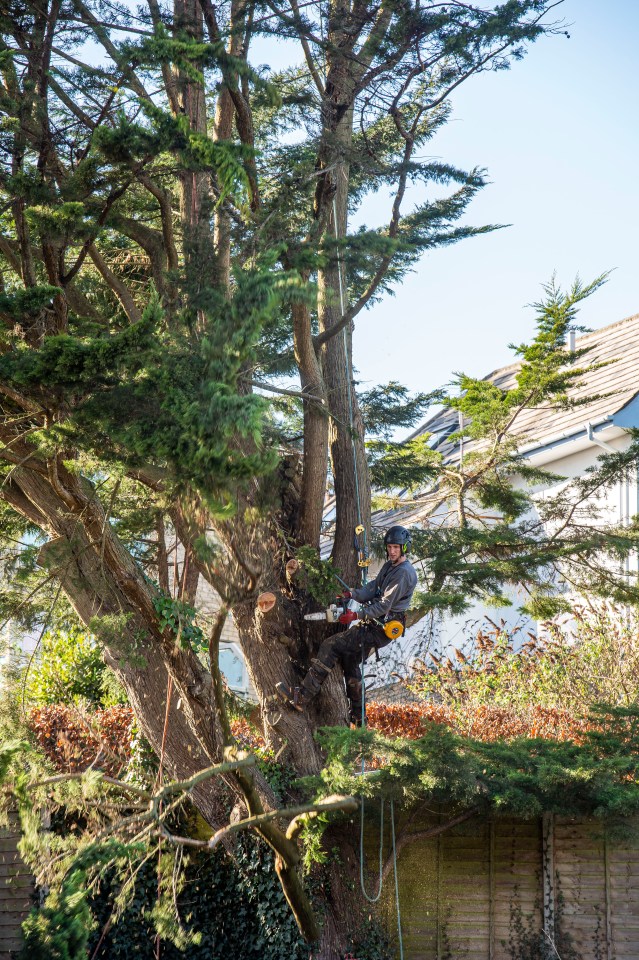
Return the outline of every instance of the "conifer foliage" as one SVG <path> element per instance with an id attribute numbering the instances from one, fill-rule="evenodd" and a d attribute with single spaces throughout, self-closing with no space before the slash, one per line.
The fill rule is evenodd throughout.
<path id="1" fill-rule="evenodd" d="M 631 532 L 556 534 L 553 545 L 525 524 L 525 501 L 507 486 L 508 473 L 522 470 L 505 428 L 519 409 L 548 399 L 560 402 L 577 372 L 566 373 L 560 361 L 573 307 L 588 290 L 549 294 L 533 346 L 522 349 L 519 385 L 507 395 L 490 383 L 462 380 L 460 406 L 478 447 L 459 472 L 449 471 L 424 442 L 412 445 L 410 459 L 388 445 L 388 429 L 415 421 L 430 397 L 408 398 L 399 383 L 385 386 L 386 407 L 353 392 L 352 322 L 414 267 L 424 252 L 495 228 L 467 225 L 462 216 L 485 181 L 485 173 L 427 159 L 455 87 L 482 71 L 504 69 L 541 35 L 558 32 L 548 0 L 515 0 L 494 4 L 332 1 L 314 4 L 193 0 L 132 5 L 110 0 L 18 0 L 0 8 L 0 344 L 1 534 L 6 544 L 2 615 L 44 633 L 49 624 L 75 618 L 88 628 L 124 687 L 139 725 L 171 777 L 189 782 L 198 771 L 227 760 L 226 785 L 256 817 L 274 804 L 273 791 L 259 771 L 246 772 L 227 717 L 216 653 L 226 614 L 232 611 L 257 695 L 265 742 L 300 773 L 317 773 L 324 760 L 312 733 L 319 724 L 344 721 L 343 697 L 334 683 L 308 717 L 282 715 L 272 700 L 276 680 L 304 669 L 322 637 L 301 619 L 314 601 L 298 550 L 318 551 L 327 482 L 337 498 L 332 566 L 315 561 L 323 583 L 332 569 L 353 584 L 358 574 L 352 531 L 360 520 L 369 527 L 370 482 L 363 423 L 377 445 L 370 452 L 377 483 L 419 490 L 438 476 L 442 496 L 455 502 L 460 524 L 417 543 L 428 570 L 422 609 L 459 608 L 469 595 L 498 595 L 504 583 L 525 580 L 547 601 L 550 569 L 556 562 L 631 549 Z M 297 841 L 268 818 L 255 828 L 275 852 L 276 871 L 302 933 L 310 942 L 321 932 L 299 874 Z M 354 917 L 336 871 L 328 890 L 320 956 L 328 955 Z M 383 221 L 349 230 L 349 221 L 375 192 L 392 197 Z M 207 778 L 192 787 L 193 800 L 212 825 L 219 826 L 219 789 Z M 204 581 L 222 598 L 220 616 L 194 623 L 197 588 Z M 473 523 L 470 500 L 518 522 L 517 530 Z M 282 69 L 263 68 L 263 40 L 282 39 L 291 61 Z M 620 456 L 583 484 L 583 496 L 627 466 Z M 602 574 L 601 586 L 627 598 L 617 579 Z M 256 602 L 268 592 L 275 604 Z"/>

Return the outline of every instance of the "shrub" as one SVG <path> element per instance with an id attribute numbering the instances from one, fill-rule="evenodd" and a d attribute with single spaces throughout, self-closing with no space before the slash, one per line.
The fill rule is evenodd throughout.
<path id="1" fill-rule="evenodd" d="M 46 632 L 42 638 L 40 646 L 26 676 L 25 687 L 25 698 L 30 704 L 41 706 L 62 703 L 75 703 L 83 700 L 96 705 L 103 705 L 103 676 L 106 668 L 99 648 L 85 631 L 75 626 L 69 626 Z"/>
<path id="2" fill-rule="evenodd" d="M 412 690 L 425 698 L 454 708 L 457 715 L 475 713 L 480 709 L 501 708 L 533 727 L 535 709 L 558 711 L 562 716 L 583 717 L 594 704 L 603 703 L 629 708 L 639 700 L 639 616 L 635 613 L 623 612 L 608 605 L 589 608 L 576 608 L 569 624 L 550 622 L 543 624 L 540 637 L 528 633 L 522 645 L 516 630 L 511 633 L 491 621 L 462 649 L 453 649 L 454 658 L 429 655 L 432 663 L 419 664 L 409 685 Z"/>
<path id="3" fill-rule="evenodd" d="M 232 859 L 222 852 L 202 853 L 184 858 L 180 889 L 171 904 L 188 946 L 184 949 L 163 938 L 161 949 L 162 960 L 179 960 L 186 955 L 191 960 L 208 960 L 212 957 L 224 957 L 230 960 L 305 960 L 309 951 L 301 939 L 290 913 L 275 874 L 272 859 L 262 842 L 246 835 L 237 842 Z M 87 954 L 100 960 L 155 960 L 155 932 L 152 915 L 156 904 L 158 889 L 157 856 L 146 861 L 136 876 L 134 890 L 127 898 L 127 906 L 121 917 L 106 929 L 120 884 L 114 876 L 107 876 L 89 902 L 93 916 L 97 922 Z"/>
<path id="4" fill-rule="evenodd" d="M 130 755 L 133 714 L 130 707 L 122 706 L 98 710 L 90 714 L 84 709 L 63 704 L 57 704 L 34 709 L 29 716 L 29 726 L 45 754 L 58 770 L 65 772 L 83 771 L 92 765 L 112 775 L 116 775 L 128 761 Z"/>

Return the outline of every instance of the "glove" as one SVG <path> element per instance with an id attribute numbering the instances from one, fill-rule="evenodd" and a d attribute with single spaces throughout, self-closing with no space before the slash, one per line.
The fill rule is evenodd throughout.
<path id="1" fill-rule="evenodd" d="M 346 589 L 339 595 L 338 599 L 343 599 L 348 601 L 348 600 L 352 599 L 352 593 L 350 590 Z"/>
<path id="2" fill-rule="evenodd" d="M 339 622 L 346 625 L 350 624 L 359 618 L 357 613 L 351 610 L 348 610 L 338 617 Z"/>

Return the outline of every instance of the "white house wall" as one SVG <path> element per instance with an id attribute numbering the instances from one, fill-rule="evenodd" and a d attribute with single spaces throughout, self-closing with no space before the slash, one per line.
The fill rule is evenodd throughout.
<path id="1" fill-rule="evenodd" d="M 405 638 L 390 645 L 381 654 L 382 663 L 372 665 L 368 671 L 375 684 L 388 682 L 391 673 L 402 675 L 408 674 L 413 657 L 426 657 L 429 650 L 438 655 L 445 654 L 454 659 L 454 647 L 468 653 L 474 637 L 480 629 L 491 629 L 486 617 L 509 632 L 514 632 L 514 647 L 528 639 L 528 632 L 538 633 L 538 622 L 518 611 L 525 601 L 525 594 L 514 589 L 504 591 L 512 600 L 512 606 L 489 608 L 483 603 L 474 603 L 464 614 L 425 619 L 407 631 Z M 571 441 L 565 440 L 528 457 L 531 463 L 566 478 L 560 482 L 536 491 L 535 497 L 556 493 L 571 481 L 584 476 L 589 468 L 596 465 L 598 457 L 605 455 L 606 451 L 588 439 L 584 430 L 584 436 Z M 639 513 L 639 490 L 637 468 L 623 480 L 599 495 L 591 505 L 596 507 L 599 524 L 627 525 L 633 516 Z M 612 424 L 604 430 L 595 432 L 597 437 L 619 451 L 626 449 L 630 442 L 629 433 Z M 636 575 L 639 569 L 638 559 L 634 557 L 626 561 L 625 568 L 629 576 Z M 446 512 L 443 508 L 430 519 L 430 523 L 444 522 Z M 522 488 L 524 484 L 522 480 L 515 480 L 513 486 Z M 635 413 L 639 419 L 639 404 Z M 580 598 L 574 597 L 575 604 Z"/>

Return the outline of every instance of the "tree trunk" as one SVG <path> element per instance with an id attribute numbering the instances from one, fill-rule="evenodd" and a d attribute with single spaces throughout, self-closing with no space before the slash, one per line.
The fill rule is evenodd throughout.
<path id="1" fill-rule="evenodd" d="M 304 436 L 302 488 L 299 506 L 299 514 L 295 526 L 298 541 L 319 549 L 319 545 L 326 491 L 328 456 L 329 422 L 325 381 L 320 361 L 314 348 L 312 339 L 310 310 L 305 303 L 293 303 L 292 310 L 295 355 L 299 371 L 302 392 L 308 394 L 310 399 L 304 401 Z"/>
<path id="2" fill-rule="evenodd" d="M 276 603 L 269 611 L 263 613 L 252 599 L 234 606 L 233 612 L 246 664 L 258 698 L 265 739 L 279 761 L 293 768 L 298 776 L 319 774 L 325 762 L 325 757 L 313 736 L 321 726 L 344 725 L 347 721 L 347 703 L 341 670 L 337 667 L 322 686 L 321 692 L 303 713 L 298 713 L 282 704 L 274 695 L 275 684 L 283 678 L 292 685 L 299 684 L 325 636 L 335 630 L 335 625 L 302 619 L 305 612 L 317 609 L 318 604 L 286 580 L 284 556 L 275 556 L 266 572 L 260 587 L 275 594 Z M 330 852 L 328 865 L 320 868 L 322 875 L 321 891 L 316 896 L 316 906 L 323 919 L 320 939 L 313 949 L 313 960 L 340 960 L 350 948 L 354 937 L 365 925 L 364 903 L 359 889 L 358 868 L 358 822 L 356 817 L 328 830 L 325 837 L 325 846 Z"/>
<path id="3" fill-rule="evenodd" d="M 359 585 L 361 573 L 354 545 L 355 528 L 363 525 L 365 538 L 370 532 L 370 484 L 364 445 L 363 425 L 353 382 L 352 349 L 352 328 L 350 324 L 328 338 L 348 308 L 348 290 L 339 245 L 347 235 L 350 159 L 352 149 L 354 104 L 357 75 L 360 67 L 353 48 L 363 24 L 354 15 L 348 0 L 332 0 L 329 7 L 326 81 L 322 105 L 322 135 L 318 151 L 317 169 L 323 172 L 318 178 L 315 194 L 315 230 L 330 255 L 328 266 L 318 272 L 318 318 L 320 334 L 326 337 L 321 352 L 331 419 L 329 442 L 335 492 L 336 514 L 332 559 L 350 585 Z"/>
<path id="4" fill-rule="evenodd" d="M 97 499 L 77 478 L 63 475 L 65 486 L 77 503 L 75 510 L 61 503 L 49 480 L 30 468 L 17 467 L 3 495 L 15 509 L 37 522 L 53 537 L 40 550 L 39 563 L 58 581 L 82 622 L 98 637 L 107 663 L 124 686 L 140 728 L 158 756 L 162 755 L 171 778 L 185 779 L 222 759 L 222 740 L 216 720 L 210 676 L 192 651 L 182 649 L 159 631 L 150 590 L 128 553 L 114 536 Z M 212 826 L 220 823 L 220 785 L 208 781 L 196 790 L 195 803 Z M 167 711 L 167 696 L 171 686 L 173 690 Z"/>

